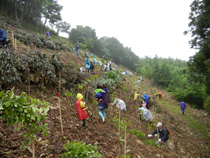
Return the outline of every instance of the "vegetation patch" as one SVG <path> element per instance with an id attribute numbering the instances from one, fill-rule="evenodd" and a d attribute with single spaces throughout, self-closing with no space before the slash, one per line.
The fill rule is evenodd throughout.
<path id="1" fill-rule="evenodd" d="M 86 145 L 85 142 L 81 141 L 76 141 L 72 142 L 68 141 L 64 146 L 65 151 L 62 155 L 62 158 L 88 158 L 86 157 L 91 158 L 101 158 L 102 156 L 98 151 L 98 149 L 97 144 L 92 145 L 90 144 Z"/>

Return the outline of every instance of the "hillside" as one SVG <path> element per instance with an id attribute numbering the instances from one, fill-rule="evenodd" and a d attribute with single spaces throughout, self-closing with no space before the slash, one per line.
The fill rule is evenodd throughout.
<path id="1" fill-rule="evenodd" d="M 125 119 L 128 125 L 127 130 L 127 154 L 131 157 L 151 158 L 152 157 L 190 157 L 190 152 L 192 151 L 194 157 L 210 157 L 210 153 L 209 149 L 210 145 L 210 117 L 208 113 L 202 110 L 193 109 L 187 104 L 186 114 L 182 116 L 178 103 L 178 102 L 173 99 L 169 93 L 162 90 L 163 96 L 160 101 L 156 95 L 159 89 L 151 85 L 150 81 L 144 78 L 140 86 L 140 95 L 147 93 L 151 98 L 150 110 L 154 118 L 153 123 L 149 126 L 144 120 L 140 121 L 136 111 L 138 107 L 135 107 L 133 101 L 133 95 L 135 90 L 134 83 L 138 76 L 132 75 L 130 76 L 126 76 L 126 82 L 124 81 L 122 85 L 112 89 L 111 98 L 112 102 L 116 96 L 117 97 L 125 101 L 127 106 L 127 112 L 121 112 L 121 119 Z M 61 89 L 61 99 L 62 115 L 64 134 L 61 134 L 60 120 L 59 113 L 57 93 L 58 93 L 58 86 L 40 87 L 40 85 L 32 84 L 31 87 L 31 97 L 49 102 L 51 107 L 49 112 L 45 121 L 48 125 L 50 133 L 46 136 L 36 135 L 37 139 L 35 149 L 36 153 L 36 157 L 54 158 L 61 157 L 61 155 L 64 151 L 63 144 L 65 144 L 67 140 L 72 141 L 83 141 L 87 144 L 97 144 L 100 153 L 105 157 L 119 157 L 124 154 L 123 144 L 119 141 L 118 128 L 114 123 L 119 116 L 119 112 L 115 106 L 110 106 L 107 112 L 106 122 L 104 124 L 99 117 L 97 111 L 97 107 L 93 101 L 95 99 L 93 94 L 97 84 L 93 81 L 89 90 L 89 93 L 85 93 L 90 97 L 86 98 L 86 104 L 89 109 L 89 116 L 91 116 L 92 120 L 87 122 L 89 128 L 82 128 L 81 123 L 78 119 L 76 108 L 76 98 L 73 96 L 66 96 L 65 93 L 67 90 L 62 84 Z M 19 157 L 20 158 L 31 157 L 30 146 L 26 149 L 20 148 L 22 140 L 25 138 L 20 135 L 21 131 L 17 132 L 14 128 L 6 124 L 5 121 L 0 118 L 0 157 L 7 158 Z M 170 142 L 174 131 L 174 151 L 168 151 L 165 145 L 161 146 L 156 146 L 149 142 L 147 135 L 151 133 L 155 128 L 155 124 L 160 121 L 170 130 Z M 54 53 L 60 53 L 59 58 L 66 64 L 70 63 L 75 66 L 75 71 L 79 69 L 79 67 L 85 63 L 85 59 L 80 55 L 78 58 L 75 53 L 70 50 L 57 50 L 46 48 L 37 48 L 38 51 L 43 52 L 48 56 Z M 16 53 L 20 54 L 24 54 L 25 51 L 31 51 L 35 49 L 18 40 Z M 26 81 L 21 84 L 15 85 L 15 93 L 18 95 L 22 92 L 28 92 L 28 85 Z M 98 75 L 98 81 L 103 77 L 104 70 L 101 67 L 96 65 L 95 68 L 95 74 Z M 128 132 L 135 129 L 145 134 L 144 138 L 139 138 L 135 135 Z M 83 92 L 77 88 L 78 83 L 75 82 L 71 89 L 68 90 L 74 93 Z M 84 78 L 91 78 L 90 73 L 84 76 Z M 8 89 L 13 87 L 14 85 L 10 85 Z"/>

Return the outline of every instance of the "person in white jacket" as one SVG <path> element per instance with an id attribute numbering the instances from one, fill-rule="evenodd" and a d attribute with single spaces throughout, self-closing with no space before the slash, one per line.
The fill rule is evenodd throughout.
<path id="1" fill-rule="evenodd" d="M 141 119 L 141 115 L 143 115 L 144 119 L 148 122 L 152 121 L 153 119 L 153 117 L 149 110 L 143 107 L 142 107 L 138 109 L 137 112 L 140 111 L 140 121 Z M 141 111 L 142 111 L 142 112 L 141 113 Z"/>
<path id="2" fill-rule="evenodd" d="M 124 110 L 126 113 L 126 105 L 124 101 L 120 99 L 116 98 L 115 99 L 113 103 L 111 103 L 111 105 L 115 105 L 116 103 L 116 107 L 119 109 L 120 106 L 120 110 Z"/>

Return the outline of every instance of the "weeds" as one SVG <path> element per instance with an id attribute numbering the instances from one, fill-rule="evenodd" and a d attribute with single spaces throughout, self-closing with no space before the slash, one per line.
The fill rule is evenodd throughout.
<path id="1" fill-rule="evenodd" d="M 137 129 L 135 127 L 134 129 L 129 131 L 129 133 L 130 133 L 137 136 L 137 137 L 141 139 L 145 137 L 145 134 L 143 132 L 135 130 Z"/>

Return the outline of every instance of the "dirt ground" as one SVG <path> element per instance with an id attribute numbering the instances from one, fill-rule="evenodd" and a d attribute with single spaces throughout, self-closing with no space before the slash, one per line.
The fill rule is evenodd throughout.
<path id="1" fill-rule="evenodd" d="M 126 102 L 127 112 L 121 111 L 121 117 L 130 121 L 131 125 L 127 127 L 127 154 L 132 157 L 151 158 L 160 157 L 164 158 L 175 157 L 190 157 L 190 152 L 192 151 L 194 157 L 199 157 L 206 158 L 210 157 L 210 139 L 205 139 L 198 133 L 187 126 L 187 122 L 183 120 L 159 102 L 154 94 L 154 93 L 159 91 L 151 85 L 149 80 L 145 79 L 142 81 L 140 93 L 143 95 L 145 91 L 151 98 L 150 110 L 154 118 L 153 125 L 150 127 L 144 120 L 140 121 L 136 111 L 138 107 L 135 107 L 133 103 L 133 87 L 132 82 L 137 77 L 133 76 L 127 80 L 130 84 L 123 83 L 128 87 L 130 93 L 127 93 L 121 89 L 118 90 L 117 96 Z M 118 128 L 113 121 L 114 116 L 119 116 L 119 112 L 115 106 L 110 106 L 107 112 L 106 122 L 104 124 L 99 117 L 97 111 L 97 106 L 91 102 L 95 98 L 91 96 L 92 92 L 89 93 L 89 99 L 86 104 L 89 109 L 89 115 L 92 119 L 92 121 L 87 121 L 88 127 L 86 128 L 82 127 L 82 122 L 79 121 L 76 109 L 76 99 L 72 97 L 65 97 L 63 92 L 61 96 L 62 118 L 64 127 L 64 135 L 61 134 L 60 120 L 59 116 L 58 101 L 56 95 L 57 94 L 56 89 L 50 88 L 42 94 L 38 88 L 34 88 L 31 93 L 32 97 L 49 102 L 51 107 L 46 122 L 49 126 L 50 134 L 45 137 L 38 135 L 35 144 L 36 157 L 51 158 L 59 158 L 64 151 L 63 144 L 65 144 L 67 140 L 72 141 L 76 140 L 83 141 L 88 144 L 97 144 L 100 152 L 104 157 L 111 158 L 120 157 L 124 152 L 124 148 L 123 143 L 119 141 Z M 8 126 L 0 117 L 0 157 L 5 158 L 25 158 L 32 157 L 29 145 L 27 149 L 20 148 L 22 142 L 24 138 L 20 135 L 20 132 L 16 132 L 13 127 Z M 146 143 L 147 137 L 155 128 L 155 123 L 161 121 L 170 131 L 169 138 L 171 142 L 173 133 L 175 132 L 173 150 L 169 151 L 164 144 L 159 146 L 150 145 Z M 189 107 L 188 111 L 196 118 L 197 122 L 206 124 L 209 132 L 209 123 L 210 117 L 207 112 L 200 110 L 196 110 Z M 59 56 L 65 63 L 72 62 L 72 63 L 81 65 L 86 61 L 81 57 L 77 57 L 74 53 L 64 52 Z M 163 92 L 164 96 L 162 102 L 166 102 L 172 106 L 172 104 L 177 103 L 167 92 Z M 145 136 L 142 140 L 134 135 L 129 133 L 129 131 L 135 129 L 144 132 Z M 27 91 L 27 85 L 16 87 L 16 94 L 19 94 L 23 91 Z M 96 66 L 95 73 L 100 76 L 103 72 L 100 67 Z M 126 101 L 126 96 L 130 96 L 130 100 Z M 47 51 L 49 54 L 55 51 Z"/>

